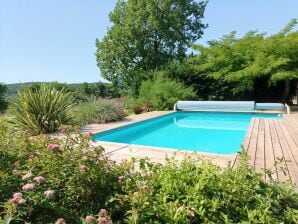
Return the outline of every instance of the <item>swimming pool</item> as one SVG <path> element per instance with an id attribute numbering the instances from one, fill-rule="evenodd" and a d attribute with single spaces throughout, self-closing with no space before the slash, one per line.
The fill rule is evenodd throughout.
<path id="1" fill-rule="evenodd" d="M 99 133 L 93 136 L 93 141 L 104 141 L 140 145 L 158 147 L 162 147 L 175 150 L 184 150 L 224 154 L 230 154 L 235 153 L 239 150 L 248 128 L 251 118 L 279 118 L 282 116 L 278 114 L 241 113 L 225 113 L 191 112 L 176 112 L 170 114 L 147 120 L 122 127 Z"/>

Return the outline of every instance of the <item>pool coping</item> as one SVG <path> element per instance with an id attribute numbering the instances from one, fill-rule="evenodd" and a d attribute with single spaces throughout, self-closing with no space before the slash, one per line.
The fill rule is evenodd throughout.
<path id="1" fill-rule="evenodd" d="M 174 157 L 179 160 L 189 156 L 201 157 L 210 160 L 218 165 L 222 166 L 226 166 L 229 164 L 233 164 L 236 159 L 238 152 L 230 154 L 224 154 L 204 152 L 194 152 L 186 150 L 173 149 L 169 148 L 152 146 L 147 146 L 114 142 L 102 141 L 94 141 L 91 143 L 97 146 L 102 146 L 105 150 L 105 155 L 109 157 L 109 158 L 118 162 L 122 161 L 123 159 L 138 158 L 149 158 L 151 161 L 156 162 L 163 163 L 166 157 Z M 135 124 L 163 116 L 166 116 L 172 113 L 176 113 L 173 111 L 153 111 L 146 113 L 137 115 L 133 115 L 129 116 L 125 119 L 119 122 L 114 122 L 105 124 L 91 125 L 83 127 L 82 133 L 90 132 L 90 131 L 94 134 L 100 133 L 127 126 L 128 125 Z M 235 113 L 268 113 L 272 114 L 281 113 L 280 111 L 232 111 Z M 189 111 L 192 112 L 209 112 L 216 113 L 214 111 Z M 229 111 L 216 111 L 216 112 L 221 113 L 232 113 Z"/>

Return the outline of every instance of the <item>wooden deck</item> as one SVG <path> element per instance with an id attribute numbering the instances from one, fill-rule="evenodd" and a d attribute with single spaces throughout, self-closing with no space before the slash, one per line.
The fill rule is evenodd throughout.
<path id="1" fill-rule="evenodd" d="M 243 145 L 250 158 L 249 162 L 258 172 L 263 173 L 266 181 L 270 181 L 270 177 L 265 172 L 265 170 L 272 170 L 272 179 L 278 179 L 282 181 L 289 181 L 298 187 L 298 113 L 294 114 L 284 115 L 284 118 L 280 119 L 271 119 L 259 118 L 253 119 L 251 123 L 245 139 Z M 237 162 L 236 158 L 235 165 Z"/>

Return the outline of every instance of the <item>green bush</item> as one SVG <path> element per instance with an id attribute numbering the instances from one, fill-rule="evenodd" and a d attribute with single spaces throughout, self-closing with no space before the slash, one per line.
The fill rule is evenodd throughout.
<path id="1" fill-rule="evenodd" d="M 235 170 L 230 167 L 223 169 L 204 160 L 196 160 L 188 158 L 180 163 L 172 159 L 168 159 L 165 165 L 155 164 L 144 160 L 140 162 L 139 170 L 125 176 L 123 183 L 123 194 L 118 195 L 114 198 L 114 202 L 121 202 L 123 210 L 126 210 L 126 217 L 127 223 L 229 223 L 297 223 L 298 219 L 298 195 L 292 187 L 275 182 L 268 184 L 263 181 L 260 175 L 255 173 L 246 163 L 245 155 L 242 155 L 242 162 Z"/>
<path id="2" fill-rule="evenodd" d="M 72 111 L 75 123 L 79 125 L 84 125 L 92 123 L 103 123 L 115 121 L 120 120 L 124 117 L 124 112 L 123 103 L 118 99 L 112 99 L 108 100 L 100 99 L 102 100 L 93 101 L 77 105 Z"/>
<path id="3" fill-rule="evenodd" d="M 137 100 L 137 104 L 144 103 L 144 101 L 146 105 L 151 105 L 152 109 L 159 110 L 168 110 L 172 109 L 175 103 L 179 100 L 191 100 L 196 98 L 195 91 L 191 87 L 187 87 L 182 84 L 175 81 L 169 80 L 158 76 L 158 77 L 153 80 L 149 80 L 142 83 L 140 90 L 139 99 Z"/>
<path id="4" fill-rule="evenodd" d="M 15 138 L 9 138 L 5 132 L 5 128 L 0 128 L 0 139 L 2 143 L 0 146 L 0 222 L 6 220 L 13 220 L 9 223 L 23 223 L 27 222 L 36 223 L 54 223 L 55 220 L 61 217 L 65 219 L 67 223 L 81 223 L 81 217 L 92 214 L 97 214 L 100 209 L 106 207 L 106 203 L 112 195 L 118 192 L 122 192 L 118 177 L 123 172 L 103 155 L 103 148 L 90 146 L 89 141 L 89 136 L 85 137 L 83 136 L 71 137 L 61 140 L 54 140 L 44 136 L 30 137 L 20 134 L 16 135 Z M 17 192 L 22 193 L 21 199 L 13 195 Z M 121 216 L 124 214 L 114 212 L 115 215 Z M 33 188 L 30 184 L 34 184 Z"/>
<path id="5" fill-rule="evenodd" d="M 114 223 L 208 223 L 280 223 L 295 224 L 298 220 L 298 195 L 294 188 L 288 185 L 277 182 L 265 183 L 260 175 L 247 165 L 246 155 L 242 155 L 241 163 L 234 170 L 230 167 L 222 168 L 204 160 L 187 158 L 179 162 L 169 158 L 164 165 L 153 163 L 147 160 L 133 161 L 124 161 L 120 164 L 116 164 L 108 159 L 104 154 L 103 148 L 90 145 L 90 137 L 79 135 L 66 136 L 62 139 L 53 139 L 47 136 L 39 136 L 31 137 L 21 133 L 16 133 L 13 138 L 4 125 L 0 122 L 0 223 L 54 223 L 57 218 L 64 218 L 68 224 L 86 223 L 84 217 L 88 215 L 94 215 L 103 208 L 108 210 Z M 102 210 L 100 214 L 107 213 Z"/>
<path id="6" fill-rule="evenodd" d="M 19 92 L 16 96 L 11 99 L 10 103 L 9 114 L 13 117 L 12 121 L 16 126 L 21 128 L 35 135 L 43 133 L 48 133 L 57 131 L 62 124 L 66 124 L 70 123 L 71 119 L 69 115 L 69 110 L 72 104 L 73 100 L 70 93 L 66 93 L 63 89 L 59 91 L 55 88 L 49 85 L 41 84 L 39 89 L 26 88 Z"/>

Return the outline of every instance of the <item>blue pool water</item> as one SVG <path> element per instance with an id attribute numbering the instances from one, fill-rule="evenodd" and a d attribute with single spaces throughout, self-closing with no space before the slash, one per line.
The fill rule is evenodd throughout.
<path id="1" fill-rule="evenodd" d="M 274 114 L 233 113 L 214 113 L 192 112 L 176 112 L 171 114 L 126 126 L 97 134 L 93 138 L 94 141 L 105 141 L 140 145 L 162 147 L 173 149 L 180 149 L 194 151 L 225 154 L 231 154 L 239 151 L 249 125 L 251 118 L 255 117 L 258 118 L 278 118 L 282 115 Z"/>

